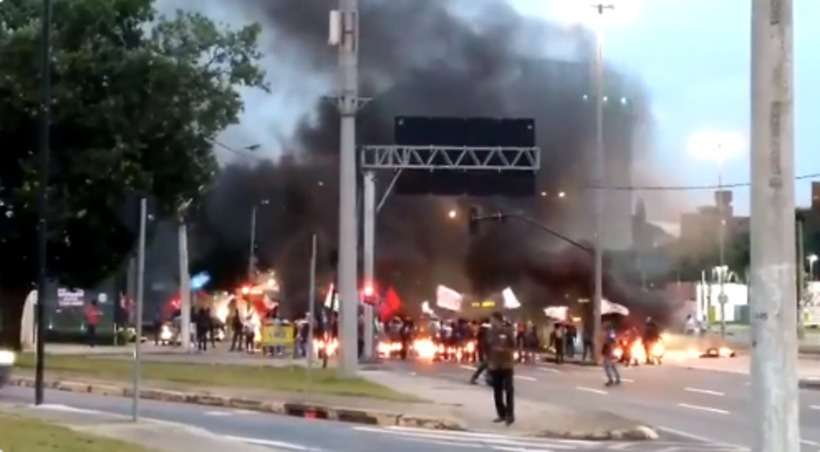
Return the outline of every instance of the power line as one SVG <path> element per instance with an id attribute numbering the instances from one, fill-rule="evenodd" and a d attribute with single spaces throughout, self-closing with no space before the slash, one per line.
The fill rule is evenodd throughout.
<path id="1" fill-rule="evenodd" d="M 249 158 L 260 160 L 265 160 L 265 157 L 255 154 L 249 152 L 250 150 L 254 150 L 258 148 L 258 145 L 249 146 L 241 149 L 242 150 L 231 147 L 218 140 L 214 139 L 208 140 L 213 144 L 225 150 L 230 152 L 244 157 Z"/>
<path id="2" fill-rule="evenodd" d="M 751 186 L 750 182 L 735 183 L 716 185 L 701 185 L 679 186 L 665 186 L 661 185 L 655 186 L 606 186 L 602 187 L 588 186 L 585 188 L 619 191 L 689 191 L 712 190 L 716 190 L 736 188 L 742 188 Z M 812 173 L 795 177 L 794 181 L 813 179 L 820 179 L 820 173 Z"/>

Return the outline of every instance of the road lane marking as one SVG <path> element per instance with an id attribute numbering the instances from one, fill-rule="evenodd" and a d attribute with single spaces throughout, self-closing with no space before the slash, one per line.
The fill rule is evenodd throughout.
<path id="1" fill-rule="evenodd" d="M 801 438 L 800 443 L 811 447 L 820 447 L 820 443 L 809 440 L 802 439 Z"/>
<path id="2" fill-rule="evenodd" d="M 225 417 L 230 416 L 233 414 L 232 413 L 224 411 L 207 411 L 203 414 L 207 416 L 218 417 Z"/>
<path id="3" fill-rule="evenodd" d="M 678 403 L 678 406 L 684 408 L 714 413 L 718 414 L 727 415 L 732 414 L 728 411 L 716 408 L 702 406 L 698 405 L 694 405 L 685 403 Z"/>
<path id="4" fill-rule="evenodd" d="M 688 392 L 690 392 L 710 395 L 717 396 L 721 396 L 721 397 L 725 396 L 725 393 L 717 391 L 710 390 L 690 387 L 685 387 L 684 390 Z"/>
<path id="5" fill-rule="evenodd" d="M 520 375 L 514 375 L 514 378 L 526 381 L 534 382 L 538 380 L 537 379 L 533 377 Z"/>
<path id="6" fill-rule="evenodd" d="M 576 390 L 593 393 L 601 395 L 607 395 L 608 393 L 609 392 L 603 390 L 581 386 L 576 386 Z"/>
<path id="7" fill-rule="evenodd" d="M 656 429 L 663 431 L 667 433 L 683 437 L 689 439 L 717 446 L 722 446 L 732 448 L 736 448 L 739 450 L 747 451 L 749 448 L 729 443 L 713 440 L 713 439 L 698 435 L 687 432 L 669 427 L 661 426 L 656 426 Z"/>
<path id="8" fill-rule="evenodd" d="M 558 374 L 562 373 L 561 372 L 561 371 L 557 369 L 544 367 L 539 367 L 538 369 L 544 372 L 548 372 Z"/>
<path id="9" fill-rule="evenodd" d="M 530 438 L 488 433 L 443 431 L 416 428 L 392 427 L 385 428 L 360 426 L 354 428 L 355 431 L 382 434 L 410 441 L 421 441 L 427 444 L 433 443 L 440 445 L 467 447 L 474 447 L 484 449 L 490 448 L 496 450 L 577 450 L 579 446 L 586 445 L 586 442 L 575 442 L 567 440 L 556 440 L 545 438 Z"/>
<path id="10" fill-rule="evenodd" d="M 810 405 L 809 408 L 813 410 L 817 410 L 820 411 L 820 405 Z"/>
<path id="11" fill-rule="evenodd" d="M 278 448 L 297 451 L 313 451 L 318 449 L 309 448 L 305 446 L 297 444 L 279 441 L 275 441 L 258 438 L 254 438 L 226 435 L 225 434 L 224 438 L 231 440 L 253 445 L 265 446 Z"/>
<path id="12" fill-rule="evenodd" d="M 477 368 L 472 366 L 466 365 L 460 365 L 459 367 L 463 369 L 473 371 L 477 370 Z"/>

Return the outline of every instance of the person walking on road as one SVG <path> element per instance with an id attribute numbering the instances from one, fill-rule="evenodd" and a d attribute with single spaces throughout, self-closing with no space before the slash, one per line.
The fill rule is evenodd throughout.
<path id="1" fill-rule="evenodd" d="M 514 370 L 515 332 L 511 326 L 504 321 L 503 315 L 499 312 L 495 312 L 492 317 L 492 325 L 489 331 L 488 340 L 488 364 L 492 379 L 494 392 L 494 400 L 497 414 L 496 423 L 505 422 L 509 427 L 514 421 L 514 389 L 513 382 Z"/>
<path id="2" fill-rule="evenodd" d="M 617 342 L 616 341 L 616 335 L 614 329 L 610 328 L 607 333 L 602 349 L 602 353 L 603 365 L 607 380 L 606 386 L 621 385 L 621 379 L 617 367 L 617 359 L 614 355 Z"/>
<path id="3" fill-rule="evenodd" d="M 477 384 L 477 381 L 483 372 L 487 370 L 488 366 L 487 358 L 488 346 L 488 337 L 491 326 L 488 319 L 482 319 L 482 322 L 476 335 L 476 345 L 478 357 L 478 366 L 470 380 L 470 384 Z"/>

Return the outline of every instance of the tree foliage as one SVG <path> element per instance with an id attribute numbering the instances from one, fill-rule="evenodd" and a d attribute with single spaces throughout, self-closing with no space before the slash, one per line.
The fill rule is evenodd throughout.
<path id="1" fill-rule="evenodd" d="M 203 15 L 181 12 L 169 18 L 156 15 L 152 0 L 54 0 L 51 72 L 53 81 L 49 236 L 49 274 L 66 284 L 82 286 L 96 282 L 117 267 L 134 242 L 133 215 L 123 215 L 126 199 L 138 193 L 150 195 L 164 214 L 169 214 L 211 182 L 217 168 L 210 141 L 227 126 L 236 122 L 243 105 L 238 90 L 241 86 L 265 88 L 256 44 L 261 28 L 255 24 L 236 30 L 220 27 Z M 0 208 L 0 289 L 26 291 L 35 277 L 35 257 L 37 174 L 37 123 L 39 107 L 40 0 L 4 0 L 0 7 Z"/>

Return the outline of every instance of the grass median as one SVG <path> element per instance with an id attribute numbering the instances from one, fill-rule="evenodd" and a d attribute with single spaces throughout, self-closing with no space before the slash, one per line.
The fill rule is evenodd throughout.
<path id="1" fill-rule="evenodd" d="M 11 415 L 0 414 L 0 450 L 7 452 L 107 452 L 111 451 L 124 452 L 149 452 L 149 450 L 119 441 L 100 438 L 75 432 L 67 428 L 50 424 L 44 422 Z"/>
<path id="2" fill-rule="evenodd" d="M 309 391 L 313 395 L 319 394 L 337 396 L 364 397 L 397 402 L 419 402 L 417 398 L 397 392 L 389 388 L 360 378 L 346 379 L 337 377 L 335 371 L 330 369 L 312 369 L 308 385 L 306 369 L 299 367 L 275 368 L 271 367 L 235 365 L 143 362 L 141 377 L 148 382 L 153 382 L 175 389 L 202 387 L 213 388 L 219 387 L 296 393 Z M 127 383 L 132 379 L 132 364 L 130 360 L 66 355 L 47 355 L 46 368 L 49 375 L 64 378 L 80 378 Z M 34 354 L 21 354 L 16 365 L 18 369 L 33 370 L 35 366 Z"/>

